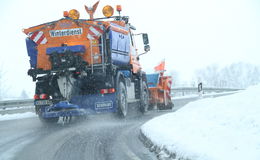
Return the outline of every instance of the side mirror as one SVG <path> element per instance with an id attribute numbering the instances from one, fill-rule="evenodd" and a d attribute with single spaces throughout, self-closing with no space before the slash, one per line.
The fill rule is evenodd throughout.
<path id="1" fill-rule="evenodd" d="M 148 34 L 147 33 L 143 33 L 142 35 L 143 39 L 143 42 L 145 46 L 149 44 Z"/>
<path id="2" fill-rule="evenodd" d="M 146 33 L 141 33 L 136 35 L 141 35 L 142 34 L 143 41 L 144 45 L 144 50 L 145 52 L 140 54 L 137 56 L 137 60 L 139 60 L 139 57 L 144 54 L 148 53 L 150 51 L 150 47 L 149 43 L 148 34 Z"/>
<path id="3" fill-rule="evenodd" d="M 144 49 L 146 52 L 150 51 L 150 46 L 148 45 L 146 45 L 145 44 Z"/>

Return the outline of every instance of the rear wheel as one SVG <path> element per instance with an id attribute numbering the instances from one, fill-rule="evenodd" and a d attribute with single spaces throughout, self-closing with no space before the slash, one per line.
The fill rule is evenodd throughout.
<path id="1" fill-rule="evenodd" d="M 128 109 L 127 98 L 127 93 L 125 85 L 121 80 L 118 85 L 117 93 L 117 97 L 118 111 L 119 116 L 124 118 L 125 117 L 126 117 Z"/>
<path id="2" fill-rule="evenodd" d="M 140 95 L 140 109 L 142 113 L 143 113 L 147 112 L 149 105 L 149 93 L 148 88 L 145 82 L 143 81 L 142 83 Z"/>

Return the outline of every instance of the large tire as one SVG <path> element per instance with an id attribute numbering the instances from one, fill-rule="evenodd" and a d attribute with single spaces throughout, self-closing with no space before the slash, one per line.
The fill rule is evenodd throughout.
<path id="1" fill-rule="evenodd" d="M 125 85 L 122 81 L 119 81 L 119 83 L 117 89 L 117 99 L 118 113 L 120 117 L 125 118 L 127 116 L 128 108 L 127 97 L 127 93 Z"/>
<path id="2" fill-rule="evenodd" d="M 149 93 L 148 88 L 145 82 L 143 81 L 141 86 L 140 99 L 140 111 L 143 113 L 147 112 L 149 105 Z"/>
<path id="3" fill-rule="evenodd" d="M 174 105 L 173 103 L 169 103 L 168 105 L 161 104 L 157 104 L 158 109 L 161 110 L 173 110 L 171 109 L 175 106 Z"/>

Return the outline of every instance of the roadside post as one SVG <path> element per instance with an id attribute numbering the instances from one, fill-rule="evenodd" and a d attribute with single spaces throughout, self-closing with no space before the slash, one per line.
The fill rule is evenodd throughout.
<path id="1" fill-rule="evenodd" d="M 198 85 L 198 91 L 199 97 L 202 97 L 203 91 L 203 86 L 201 81 Z"/>

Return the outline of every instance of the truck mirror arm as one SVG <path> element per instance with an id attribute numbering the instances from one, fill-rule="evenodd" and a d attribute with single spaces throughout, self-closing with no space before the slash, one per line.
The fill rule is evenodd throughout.
<path id="1" fill-rule="evenodd" d="M 142 53 L 137 56 L 137 59 L 138 61 L 140 56 L 145 54 L 149 52 L 147 51 L 143 53 Z"/>
<path id="2" fill-rule="evenodd" d="M 150 46 L 149 45 L 145 45 L 144 48 L 145 52 L 140 54 L 137 56 L 137 59 L 138 61 L 140 56 L 145 54 L 149 52 L 150 50 Z"/>

